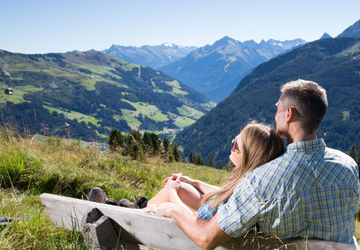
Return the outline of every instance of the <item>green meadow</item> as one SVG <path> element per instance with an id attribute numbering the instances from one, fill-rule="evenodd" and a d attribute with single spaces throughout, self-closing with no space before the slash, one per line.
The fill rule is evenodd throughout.
<path id="1" fill-rule="evenodd" d="M 51 223 L 40 202 L 39 195 L 44 192 L 82 199 L 86 199 L 91 188 L 97 186 L 105 190 L 109 197 L 116 199 L 127 198 L 133 201 L 139 196 L 153 197 L 163 187 L 162 180 L 173 173 L 182 172 L 186 175 L 219 186 L 229 175 L 228 171 L 190 164 L 182 163 L 168 163 L 158 157 L 153 157 L 140 161 L 135 161 L 116 152 L 101 151 L 80 141 L 62 139 L 54 137 L 41 137 L 41 141 L 38 137 L 24 138 L 11 130 L 0 127 L 0 181 L 1 215 L 20 219 L 12 224 L 4 227 L 0 227 L 0 249 L 87 249 L 83 245 L 83 239 L 81 234 L 73 231 L 54 227 Z"/>
<path id="2" fill-rule="evenodd" d="M 158 157 L 149 157 L 141 161 L 132 160 L 128 157 L 122 156 L 119 152 L 101 151 L 79 140 L 67 140 L 54 137 L 39 137 L 23 138 L 13 130 L 0 127 L 0 183 L 1 215 L 18 219 L 10 225 L 0 227 L 0 249 L 86 249 L 81 233 L 56 227 L 52 225 L 39 199 L 39 195 L 44 192 L 82 199 L 87 199 L 90 188 L 97 186 L 105 190 L 109 197 L 118 200 L 122 198 L 127 198 L 133 201 L 140 196 L 152 197 L 163 187 L 162 180 L 171 174 L 180 172 L 192 177 L 215 185 L 219 185 L 230 176 L 230 172 L 207 167 L 184 163 L 169 163 Z M 360 225 L 358 220 L 355 235 L 358 241 L 360 238 Z"/>

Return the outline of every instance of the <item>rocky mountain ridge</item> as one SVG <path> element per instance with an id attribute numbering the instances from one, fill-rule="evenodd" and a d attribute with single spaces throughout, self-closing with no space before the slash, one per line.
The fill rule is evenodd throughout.
<path id="1" fill-rule="evenodd" d="M 154 46 L 146 45 L 140 47 L 130 46 L 113 45 L 108 49 L 101 52 L 108 54 L 129 62 L 140 65 L 150 67 L 154 69 L 158 69 L 175 61 L 184 57 L 196 48 L 195 46 L 180 46 L 175 44 L 167 43 L 162 44 Z"/>
<path id="2" fill-rule="evenodd" d="M 280 41 L 271 39 L 267 41 L 262 40 L 259 44 L 252 40 L 243 42 L 238 41 L 226 36 L 211 45 L 207 45 L 191 52 L 185 57 L 169 65 L 160 68 L 160 70 L 188 85 L 209 98 L 213 101 L 218 102 L 226 98 L 235 88 L 242 78 L 258 65 L 274 57 L 291 49 L 307 43 L 303 40 L 299 39 L 288 41 Z"/>

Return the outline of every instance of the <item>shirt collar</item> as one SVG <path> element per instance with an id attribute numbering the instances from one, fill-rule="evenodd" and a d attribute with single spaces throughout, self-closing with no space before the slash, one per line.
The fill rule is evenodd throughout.
<path id="1" fill-rule="evenodd" d="M 318 151 L 324 149 L 325 149 L 326 145 L 323 139 L 321 138 L 319 139 L 307 141 L 294 142 L 288 145 L 287 146 L 286 151 L 289 152 L 311 152 Z"/>

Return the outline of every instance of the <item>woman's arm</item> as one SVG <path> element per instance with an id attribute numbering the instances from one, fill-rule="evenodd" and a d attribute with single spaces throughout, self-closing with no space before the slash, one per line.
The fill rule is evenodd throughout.
<path id="1" fill-rule="evenodd" d="M 166 183 L 166 189 L 169 194 L 170 202 L 167 202 L 156 205 L 148 206 L 145 210 L 149 212 L 154 212 L 163 216 L 171 217 L 184 233 L 189 237 L 199 246 L 203 249 L 212 249 L 232 238 L 223 231 L 218 223 L 216 214 L 210 221 L 204 220 L 197 216 L 197 214 L 192 212 L 184 206 L 177 193 L 182 183 L 186 184 L 181 181 L 182 174 L 179 174 L 176 179 L 168 179 Z M 188 180 L 191 178 L 184 178 Z"/>
<path id="2" fill-rule="evenodd" d="M 201 205 L 202 197 L 203 199 L 203 194 L 196 188 L 192 185 L 186 182 L 180 180 L 182 174 L 178 174 L 168 178 L 164 180 L 165 187 L 156 194 L 153 198 L 148 201 L 148 205 L 160 205 L 161 203 L 170 202 L 177 204 L 195 213 Z"/>
<path id="3" fill-rule="evenodd" d="M 192 185 L 198 190 L 204 194 L 208 193 L 209 192 L 215 191 L 220 189 L 221 188 L 213 185 L 211 185 L 206 183 L 198 180 L 193 180 Z"/>
<path id="4" fill-rule="evenodd" d="M 186 183 L 181 183 L 180 178 L 175 179 L 177 180 L 172 181 L 172 180 L 167 182 L 165 189 L 168 194 L 168 198 L 170 203 L 176 204 L 180 206 L 190 212 L 193 213 L 197 210 L 199 205 L 196 204 L 199 203 L 201 199 L 192 197 L 193 196 L 190 190 L 193 189 L 195 193 L 194 187 L 193 187 L 189 185 Z M 182 200 L 180 196 L 184 198 Z"/>

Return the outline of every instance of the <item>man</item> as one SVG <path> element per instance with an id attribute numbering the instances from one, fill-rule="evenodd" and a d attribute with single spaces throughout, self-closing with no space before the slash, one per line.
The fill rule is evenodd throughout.
<path id="1" fill-rule="evenodd" d="M 323 140 L 316 137 L 317 128 L 325 114 L 328 106 L 325 90 L 316 83 L 303 80 L 298 80 L 284 84 L 281 88 L 282 95 L 276 105 L 277 111 L 275 118 L 277 131 L 288 143 L 286 151 L 283 155 L 257 168 L 249 173 L 241 180 L 228 200 L 220 204 L 217 213 L 210 221 L 203 220 L 194 214 L 172 203 L 165 203 L 153 207 L 149 206 L 146 210 L 155 212 L 161 215 L 171 217 L 180 228 L 198 245 L 204 249 L 212 249 L 233 237 L 238 237 L 250 230 L 255 223 L 259 225 L 262 232 L 281 238 L 306 237 L 352 244 L 355 227 L 355 214 L 358 210 L 359 200 L 359 178 L 358 167 L 352 158 L 341 152 L 333 149 L 327 148 Z"/>

